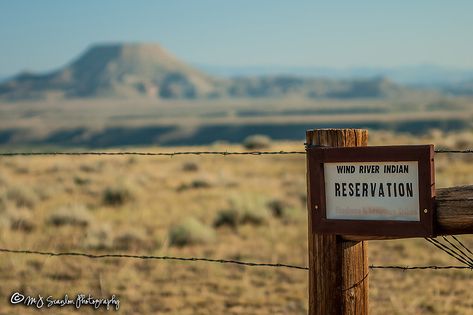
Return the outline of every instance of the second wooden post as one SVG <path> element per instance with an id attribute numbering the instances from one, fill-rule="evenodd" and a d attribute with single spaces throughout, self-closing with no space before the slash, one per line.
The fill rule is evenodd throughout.
<path id="1" fill-rule="evenodd" d="M 368 315 L 368 279 L 369 271 L 367 245 L 366 241 L 355 242 L 342 240 L 341 236 L 317 234 L 313 229 L 313 212 L 317 209 L 310 209 L 311 202 L 310 189 L 308 184 L 309 246 L 309 315 Z M 361 129 L 316 129 L 306 131 L 306 145 L 316 145 L 338 147 L 368 146 L 368 131 Z"/>

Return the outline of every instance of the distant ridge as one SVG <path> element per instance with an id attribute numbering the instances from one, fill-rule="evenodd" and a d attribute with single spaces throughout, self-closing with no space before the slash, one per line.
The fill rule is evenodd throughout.
<path id="1" fill-rule="evenodd" d="M 417 86 L 437 88 L 455 84 L 459 84 L 473 80 L 473 69 L 468 69 L 440 66 L 428 64 L 418 64 L 420 65 L 385 67 L 356 67 L 338 68 L 334 67 L 300 66 L 233 66 L 199 65 L 199 68 L 211 74 L 230 78 L 234 77 L 263 76 L 295 76 L 308 78 L 312 77 L 325 78 L 338 80 L 363 79 L 378 77 L 386 77 L 396 83 L 411 86 Z"/>
<path id="2" fill-rule="evenodd" d="M 22 73 L 0 84 L 0 98 L 9 100 L 28 99 L 41 99 L 49 97 L 70 98 L 129 98 L 146 97 L 160 99 L 179 99 L 283 97 L 292 96 L 311 98 L 381 98 L 397 97 L 415 91 L 392 82 L 382 77 L 344 80 L 322 79 L 287 76 L 244 77 L 233 79 L 226 79 L 211 76 L 181 61 L 157 44 L 126 43 L 119 44 L 102 44 L 92 46 L 73 62 L 58 70 L 45 74 Z"/>

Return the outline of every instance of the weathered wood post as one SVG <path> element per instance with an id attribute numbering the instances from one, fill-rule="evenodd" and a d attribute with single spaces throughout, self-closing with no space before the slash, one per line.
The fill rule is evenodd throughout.
<path id="1" fill-rule="evenodd" d="M 369 271 L 367 245 L 367 241 L 348 241 L 337 235 L 324 235 L 313 233 L 313 212 L 317 209 L 310 209 L 311 202 L 310 187 L 308 183 L 308 200 L 309 262 L 309 315 L 368 315 L 368 275 Z M 338 147 L 368 146 L 368 131 L 361 129 L 317 129 L 306 131 L 306 145 L 314 145 Z"/>

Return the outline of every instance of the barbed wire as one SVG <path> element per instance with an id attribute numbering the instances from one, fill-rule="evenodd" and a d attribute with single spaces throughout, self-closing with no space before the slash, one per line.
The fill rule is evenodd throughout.
<path id="1" fill-rule="evenodd" d="M 369 272 L 367 272 L 363 277 L 363 278 L 356 282 L 354 284 L 347 288 L 342 288 L 342 292 L 348 291 L 354 288 L 359 286 L 360 285 L 368 278 L 369 274 Z"/>
<path id="2" fill-rule="evenodd" d="M 235 155 L 248 155 L 252 156 L 271 155 L 301 155 L 307 153 L 304 151 L 233 151 L 187 151 L 165 152 L 150 152 L 128 151 L 118 152 L 96 151 L 88 151 L 76 152 L 72 151 L 70 152 L 0 152 L 0 156 L 6 157 L 11 156 L 119 156 L 123 155 L 136 156 L 168 156 L 170 157 L 182 155 L 220 155 L 224 156 Z M 446 150 L 440 149 L 435 151 L 435 153 L 445 154 L 443 153 L 468 154 L 473 154 L 473 149 L 459 150 Z"/>
<path id="3" fill-rule="evenodd" d="M 143 255 L 121 254 L 94 254 L 79 252 L 51 252 L 31 250 L 20 250 L 0 248 L 0 252 L 6 253 L 27 254 L 50 256 L 78 256 L 93 259 L 118 258 L 125 258 L 147 260 L 172 260 L 176 261 L 199 262 L 197 261 L 224 264 L 232 264 L 256 267 L 266 267 L 287 268 L 303 270 L 308 270 L 308 267 L 278 263 L 259 263 L 225 259 L 216 259 L 200 257 L 185 257 L 165 256 Z"/>
<path id="4" fill-rule="evenodd" d="M 466 265 L 468 265 L 467 261 L 462 258 L 462 257 L 458 255 L 453 251 L 443 244 L 436 240 L 432 238 L 426 238 L 427 241 L 436 247 L 440 250 L 444 252 L 448 255 L 452 257 L 462 263 Z"/>
<path id="5" fill-rule="evenodd" d="M 270 267 L 280 267 L 304 270 L 308 270 L 308 267 L 294 265 L 274 263 L 257 263 L 234 260 L 220 259 L 214 259 L 198 257 L 153 256 L 149 255 L 113 254 L 96 254 L 73 252 L 48 252 L 28 250 L 17 250 L 0 248 L 0 252 L 8 253 L 27 254 L 54 256 L 79 256 L 93 259 L 110 258 L 152 259 L 157 260 L 196 261 L 227 264 L 233 264 L 249 266 Z M 263 155 L 283 155 L 306 154 L 306 151 L 250 151 L 246 152 L 228 151 L 195 151 L 161 152 L 134 152 L 130 151 L 116 152 L 108 152 L 92 151 L 90 152 L 0 152 L 0 156 L 53 156 L 57 155 L 74 156 L 83 156 L 88 155 L 95 156 L 108 155 L 106 156 L 125 155 L 148 156 L 169 156 L 171 157 L 179 155 L 250 155 L 254 156 Z M 464 264 L 466 266 L 437 266 L 433 265 L 427 266 L 396 266 L 392 265 L 384 266 L 371 265 L 369 269 L 388 269 L 411 270 L 423 270 L 430 269 L 434 270 L 447 269 L 468 269 L 473 270 L 473 258 L 459 248 L 454 244 L 444 237 L 444 239 L 451 247 L 431 238 L 425 238 L 429 242 L 452 257 Z M 473 153 L 472 149 L 464 150 L 435 150 L 436 153 Z M 471 254 L 473 254 L 460 240 L 452 236 L 457 243 Z"/>
<path id="6" fill-rule="evenodd" d="M 87 155 L 98 156 L 103 155 L 107 155 L 111 156 L 116 155 L 124 155 L 147 156 L 169 156 L 171 157 L 181 155 L 221 155 L 225 156 L 230 155 L 252 155 L 256 156 L 261 155 L 283 155 L 306 154 L 306 151 L 244 151 L 240 152 L 234 151 L 189 151 L 167 152 L 133 152 L 129 151 L 117 152 L 104 152 L 93 151 L 89 152 L 6 152 L 0 153 L 0 156 L 43 156 L 66 155 L 76 156 Z"/>
<path id="7" fill-rule="evenodd" d="M 473 255 L 473 252 L 462 243 L 456 236 L 452 235 L 450 236 L 465 249 L 469 254 Z"/>
<path id="8" fill-rule="evenodd" d="M 473 258 L 467 253 L 466 253 L 460 248 L 446 237 L 444 236 L 441 237 L 451 246 L 457 251 L 457 253 L 461 254 L 463 258 L 467 261 L 469 266 L 473 267 Z M 467 248 L 460 240 L 456 239 L 456 240 L 463 248 L 467 249 Z"/>
<path id="9" fill-rule="evenodd" d="M 448 265 L 440 266 L 436 265 L 416 266 L 409 266 L 387 265 L 370 265 L 369 268 L 374 269 L 396 269 L 405 271 L 410 270 L 438 270 L 459 269 L 468 269 L 473 271 L 473 267 L 464 266 Z"/>
<path id="10" fill-rule="evenodd" d="M 436 148 L 435 153 L 460 153 L 469 154 L 473 153 L 473 149 L 457 150 L 438 149 L 437 149 Z"/>
<path id="11" fill-rule="evenodd" d="M 442 236 L 443 240 L 447 243 L 443 243 L 437 239 L 431 238 L 425 238 L 428 242 L 455 259 L 470 268 L 473 268 L 473 258 L 471 257 L 452 242 L 445 236 Z M 465 245 L 457 238 L 454 238 L 461 246 L 469 251 Z"/>
<path id="12" fill-rule="evenodd" d="M 105 259 L 110 258 L 129 259 L 152 260 L 166 260 L 192 262 L 205 262 L 223 264 L 231 264 L 242 265 L 250 267 L 264 267 L 285 268 L 301 270 L 309 270 L 309 267 L 296 265 L 279 263 L 259 263 L 236 260 L 222 259 L 216 259 L 200 257 L 187 257 L 165 256 L 143 255 L 121 254 L 94 254 L 79 252 L 54 252 L 30 250 L 0 248 L 0 252 L 4 253 L 21 254 L 34 255 L 51 256 L 55 257 L 62 256 L 75 256 L 93 259 Z M 473 270 L 473 267 L 448 265 L 444 266 L 431 265 L 425 266 L 407 266 L 385 265 L 370 265 L 369 269 L 395 269 L 404 271 L 411 270 L 425 270 L 466 269 Z"/>

